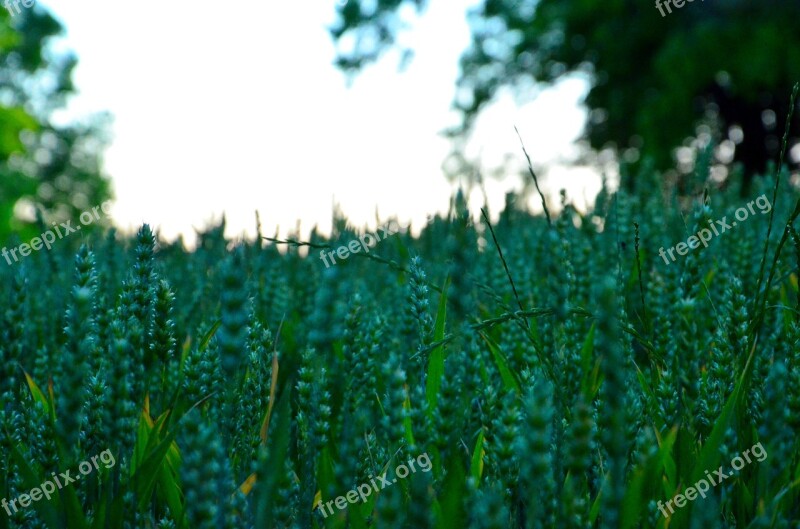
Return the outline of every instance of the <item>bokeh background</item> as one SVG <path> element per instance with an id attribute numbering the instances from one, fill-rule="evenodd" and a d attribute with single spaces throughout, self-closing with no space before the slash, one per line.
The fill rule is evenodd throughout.
<path id="1" fill-rule="evenodd" d="M 539 209 L 514 127 L 519 129 L 545 192 L 557 208 L 561 188 L 580 210 L 590 203 L 604 176 L 617 183 L 620 173 L 633 175 L 647 162 L 675 181 L 692 170 L 698 152 L 710 145 L 716 160 L 714 175 L 722 183 L 740 162 L 748 175 L 776 157 L 792 84 L 800 78 L 800 4 L 786 0 L 688 3 L 663 17 L 651 2 L 462 0 L 442 2 L 367 0 L 222 4 L 181 0 L 146 7 L 139 3 L 52 0 L 0 11 L 0 123 L 0 235 L 29 232 L 38 206 L 48 220 L 72 218 L 111 194 L 115 224 L 127 232 L 148 221 L 168 240 L 181 236 L 190 247 L 196 230 L 225 217 L 227 236 L 254 235 L 257 210 L 265 233 L 308 235 L 313 225 L 329 233 L 336 207 L 356 226 L 372 226 L 391 215 L 420 227 L 430 213 L 445 211 L 455 188 L 465 187 L 474 213 L 486 200 L 496 213 L 510 190 L 526 194 L 529 210 Z M 796 163 L 800 150 L 792 138 L 789 156 Z"/>

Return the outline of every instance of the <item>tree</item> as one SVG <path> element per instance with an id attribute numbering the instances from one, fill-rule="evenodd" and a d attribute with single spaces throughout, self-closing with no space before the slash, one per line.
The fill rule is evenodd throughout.
<path id="1" fill-rule="evenodd" d="M 674 167 L 675 149 L 708 130 L 721 146 L 720 159 L 735 149 L 734 160 L 742 163 L 747 175 L 764 170 L 767 161 L 777 157 L 793 84 L 800 80 L 800 2 L 783 0 L 687 2 L 679 8 L 660 0 L 661 11 L 651 2 L 634 0 L 484 0 L 470 15 L 472 42 L 461 58 L 461 70 L 454 105 L 462 117 L 461 126 L 449 132 L 455 139 L 468 134 L 478 113 L 488 105 L 500 88 L 509 87 L 521 94 L 535 82 L 551 84 L 570 72 L 586 72 L 593 81 L 585 103 L 590 111 L 584 134 L 594 150 L 612 147 L 630 161 L 650 156 L 660 169 Z M 394 45 L 396 33 L 401 29 L 400 9 L 405 3 L 424 9 L 422 0 L 351 0 L 337 8 L 338 20 L 330 32 L 339 46 L 337 64 L 344 71 L 355 74 Z"/>
<path id="2" fill-rule="evenodd" d="M 71 77 L 78 60 L 73 55 L 54 52 L 49 43 L 64 30 L 60 23 L 40 6 L 18 10 L 0 9 L 0 239 L 5 240 L 12 231 L 24 238 L 39 234 L 29 211 L 33 208 L 41 209 L 46 218 L 54 220 L 77 219 L 82 211 L 100 204 L 110 196 L 110 184 L 101 171 L 101 155 L 107 143 L 107 115 L 88 116 L 85 123 L 61 124 L 54 119 L 54 114 L 65 107 L 69 97 L 76 92 Z"/>

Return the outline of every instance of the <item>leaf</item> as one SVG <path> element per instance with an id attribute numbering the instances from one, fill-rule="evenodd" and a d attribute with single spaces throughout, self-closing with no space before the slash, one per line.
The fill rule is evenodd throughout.
<path id="1" fill-rule="evenodd" d="M 516 391 L 518 394 L 521 390 L 519 380 L 516 374 L 511 371 L 504 356 L 497 345 L 492 342 L 484 333 L 479 333 L 481 337 L 485 340 L 489 347 L 499 371 L 506 389 Z"/>
<path id="2" fill-rule="evenodd" d="M 626 489 L 623 504 L 621 529 L 629 529 L 635 526 L 639 521 L 643 507 L 648 503 L 649 498 L 645 493 L 646 488 L 661 490 L 657 485 L 666 464 L 667 458 L 671 461 L 670 454 L 677 436 L 677 428 L 673 428 L 667 435 L 666 439 L 660 443 L 659 451 L 655 453 L 642 464 L 638 466 L 633 470 L 631 479 Z"/>
<path id="3" fill-rule="evenodd" d="M 270 393 L 267 413 L 261 427 L 260 436 L 262 440 L 262 445 L 267 445 L 269 426 L 277 389 L 279 367 L 278 356 L 277 352 L 273 352 Z"/>
<path id="4" fill-rule="evenodd" d="M 438 394 L 441 384 L 441 380 L 444 374 L 444 345 L 438 345 L 430 354 L 427 376 L 426 387 L 426 395 L 428 402 L 428 413 L 432 415 L 437 407 L 438 398 Z M 447 291 L 450 283 L 449 275 L 446 279 L 441 292 L 434 330 L 433 342 L 441 341 L 444 337 L 446 314 Z"/>
<path id="5" fill-rule="evenodd" d="M 64 512 L 68 521 L 68 528 L 83 529 L 86 527 L 85 516 L 79 499 L 76 490 L 73 486 L 65 486 L 60 491 Z"/>
<path id="6" fill-rule="evenodd" d="M 153 443 L 147 443 L 146 456 L 141 457 L 142 461 L 132 473 L 132 479 L 140 506 L 145 507 L 150 499 L 162 466 L 169 463 L 169 452 L 178 449 L 173 445 L 178 433 L 180 424 L 184 417 L 193 409 L 201 405 L 214 394 L 205 397 L 193 405 L 175 424 L 170 432 L 165 435 L 163 439 L 156 435 L 151 435 L 152 431 L 160 431 L 162 424 L 166 421 L 168 413 L 163 414 L 159 419 L 158 427 L 154 426 L 151 430 L 147 430 L 149 416 L 148 418 L 144 412 L 140 424 L 140 433 L 144 429 L 148 438 L 154 438 Z"/>
<path id="7" fill-rule="evenodd" d="M 29 374 L 23 368 L 23 372 L 32 395 L 35 401 L 42 404 L 43 408 L 49 416 L 52 416 L 53 410 L 51 405 L 47 398 Z"/>
<path id="8" fill-rule="evenodd" d="M 403 421 L 406 441 L 410 447 L 416 445 L 413 434 L 413 425 L 411 417 L 411 407 L 410 394 L 408 384 L 404 385 L 405 398 L 403 406 L 404 412 L 404 417 Z"/>
<path id="9" fill-rule="evenodd" d="M 22 484 L 29 490 L 40 485 L 43 481 L 29 465 L 27 459 L 21 454 L 17 445 L 12 442 L 11 449 L 11 457 L 17 465 L 19 474 L 22 479 Z M 51 527 L 57 527 L 57 515 L 59 503 L 59 499 L 64 497 L 60 491 L 57 494 L 51 497 L 51 502 L 41 501 L 35 502 L 31 504 L 46 524 Z M 82 511 L 75 519 L 82 518 Z M 5 517 L 5 512 L 0 515 Z"/>
<path id="10" fill-rule="evenodd" d="M 581 357 L 582 369 L 585 377 L 587 376 L 590 370 L 592 353 L 594 348 L 594 339 L 596 324 L 593 322 L 590 328 L 581 350 Z"/>
<path id="11" fill-rule="evenodd" d="M 314 497 L 312 504 L 313 505 L 311 506 L 316 505 L 320 502 L 321 502 L 321 491 L 319 490 L 317 490 Z"/>
<path id="12" fill-rule="evenodd" d="M 597 495 L 590 509 L 589 516 L 589 520 L 592 526 L 593 526 L 600 512 L 602 495 L 603 490 L 608 486 L 605 484 L 606 480 L 606 478 L 601 486 Z"/>
<path id="13" fill-rule="evenodd" d="M 485 451 L 483 448 L 484 434 L 484 430 L 481 428 L 473 453 L 471 463 L 471 474 L 478 484 L 481 478 L 484 464 L 483 458 Z"/>
<path id="14" fill-rule="evenodd" d="M 267 472 L 268 469 L 279 469 L 284 468 L 285 461 L 288 456 L 291 433 L 291 393 L 292 387 L 290 383 L 284 390 L 280 402 L 276 405 L 277 423 L 274 429 L 275 433 L 268 446 L 268 454 L 266 459 L 260 463 L 264 478 L 258 481 L 253 500 L 255 507 L 256 527 L 275 527 L 273 509 L 275 502 L 275 497 L 279 484 L 279 472 Z"/>
<path id="15" fill-rule="evenodd" d="M 6 159 L 10 153 L 22 152 L 25 150 L 25 146 L 20 137 L 20 133 L 24 130 L 39 130 L 40 124 L 21 107 L 4 107 L 0 106 L 0 159 Z"/>
<path id="16" fill-rule="evenodd" d="M 336 477 L 333 459 L 330 454 L 330 449 L 326 446 L 322 451 L 319 458 L 317 466 L 317 482 L 319 489 L 331 490 L 331 487 L 336 487 Z"/>
<path id="17" fill-rule="evenodd" d="M 216 332 L 221 325 L 221 319 L 218 319 L 212 326 L 209 330 L 203 337 L 200 341 L 198 347 L 200 351 L 203 351 L 207 346 L 209 342 Z"/>
<path id="18" fill-rule="evenodd" d="M 644 374 L 638 366 L 634 360 L 633 364 L 636 370 L 639 383 L 642 390 L 647 396 L 651 401 L 656 402 L 657 398 L 647 381 Z"/>
<path id="19" fill-rule="evenodd" d="M 182 496 L 181 490 L 178 482 L 176 478 L 175 469 L 172 469 L 170 464 L 166 464 L 161 466 L 159 470 L 158 482 L 159 488 L 170 510 L 173 519 L 181 520 L 185 519 L 184 515 L 184 507 L 181 500 Z"/>
<path id="20" fill-rule="evenodd" d="M 690 475 L 689 484 L 693 484 L 703 477 L 706 470 L 712 471 L 717 469 L 721 455 L 721 448 L 725 433 L 728 428 L 728 424 L 737 406 L 749 374 L 756 348 L 756 343 L 754 343 L 743 371 L 737 384 L 727 401 L 715 423 L 711 433 L 702 448 Z M 675 512 L 671 519 L 670 529 L 687 527 L 687 518 L 691 512 L 695 502 L 693 502 L 686 507 Z"/>
<path id="21" fill-rule="evenodd" d="M 177 435 L 178 431 L 177 426 L 173 431 L 168 434 L 164 438 L 153 451 L 148 454 L 136 471 L 132 478 L 136 488 L 140 507 L 145 508 L 150 501 L 156 480 L 159 476 L 160 469 L 165 461 L 166 455 Z"/>
<path id="22" fill-rule="evenodd" d="M 441 491 L 437 498 L 441 515 L 437 517 L 438 522 L 437 529 L 448 529 L 464 527 L 468 526 L 466 517 L 464 499 L 467 495 L 466 478 L 461 458 L 452 458 L 447 468 L 442 486 Z"/>
<path id="23" fill-rule="evenodd" d="M 185 364 L 186 359 L 191 349 L 191 345 L 192 341 L 190 336 L 186 336 L 188 337 L 185 339 L 181 348 L 181 353 L 179 367 L 181 372 L 183 371 Z"/>
<path id="24" fill-rule="evenodd" d="M 106 522 L 108 507 L 108 500 L 110 487 L 106 484 L 99 500 L 96 505 L 96 510 L 95 510 L 91 529 L 103 529 L 107 526 Z"/>
<path id="25" fill-rule="evenodd" d="M 257 479 L 257 475 L 254 471 L 239 487 L 240 492 L 244 495 L 248 495 L 256 482 Z"/>
<path id="26" fill-rule="evenodd" d="M 147 447 L 150 440 L 150 431 L 152 428 L 152 422 L 147 414 L 146 410 L 143 410 L 139 420 L 135 446 L 130 468 L 132 475 L 136 471 L 139 465 L 144 459 L 147 453 Z"/>

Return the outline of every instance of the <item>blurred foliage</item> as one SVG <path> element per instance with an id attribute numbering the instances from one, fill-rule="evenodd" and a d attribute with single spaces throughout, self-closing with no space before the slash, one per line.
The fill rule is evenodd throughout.
<path id="1" fill-rule="evenodd" d="M 585 102 L 590 112 L 584 135 L 593 149 L 613 148 L 631 163 L 651 156 L 661 169 L 672 167 L 675 146 L 688 145 L 699 133 L 717 143 L 727 140 L 731 127 L 740 126 L 729 138 L 736 143 L 735 160 L 743 163 L 747 174 L 764 170 L 766 161 L 776 157 L 788 110 L 791 87 L 800 77 L 800 2 L 783 0 L 694 2 L 661 14 L 652 2 L 625 0 L 484 0 L 469 14 L 472 42 L 461 58 L 461 71 L 454 103 L 462 118 L 460 125 L 448 132 L 455 139 L 465 139 L 479 114 L 502 89 L 511 88 L 517 96 L 533 95 L 535 83 L 551 84 L 569 74 L 584 73 L 591 79 L 591 89 Z M 338 46 L 337 67 L 355 74 L 394 45 L 397 34 L 404 26 L 404 7 L 425 8 L 421 0 L 349 0 L 337 9 L 339 17 L 331 32 Z"/>
<path id="2" fill-rule="evenodd" d="M 35 207 L 42 210 L 46 221 L 76 220 L 82 211 L 98 205 L 110 197 L 110 184 L 101 172 L 101 154 L 108 140 L 106 130 L 110 119 L 105 115 L 90 116 L 80 123 L 65 123 L 57 115 L 76 91 L 71 75 L 77 63 L 75 55 L 55 51 L 50 42 L 64 30 L 60 22 L 38 5 L 27 9 L 20 6 L 20 12 L 13 15 L 6 9 L 0 9 L 0 238 L 5 239 L 12 231 L 24 239 L 39 233 L 32 214 Z"/>

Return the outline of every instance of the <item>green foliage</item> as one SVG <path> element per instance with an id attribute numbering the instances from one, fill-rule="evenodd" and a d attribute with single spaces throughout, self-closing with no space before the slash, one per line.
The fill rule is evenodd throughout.
<path id="1" fill-rule="evenodd" d="M 5 240 L 13 232 L 24 242 L 50 228 L 50 222 L 78 221 L 80 213 L 99 205 L 110 197 L 110 183 L 101 168 L 102 153 L 109 140 L 108 135 L 109 115 L 90 115 L 80 122 L 63 125 L 53 119 L 54 114 L 65 107 L 69 98 L 77 92 L 71 78 L 78 59 L 72 54 L 56 50 L 52 43 L 63 31 L 62 24 L 38 3 L 32 8 L 21 8 L 13 17 L 5 7 L 0 8 L 0 138 L 0 239 Z M 31 207 L 42 209 L 47 221 L 44 228 L 32 218 L 22 217 L 17 209 L 23 206 L 24 215 L 32 217 Z M 87 223 L 85 230 L 93 231 L 96 226 Z"/>
<path id="2" fill-rule="evenodd" d="M 677 245 L 705 225 L 748 205 L 736 185 L 717 190 L 708 178 L 706 195 L 683 203 L 669 186 L 640 192 L 602 190 L 595 207 L 583 215 L 568 204 L 549 221 L 514 208 L 511 196 L 490 236 L 488 222 L 468 223 L 466 193 L 454 198 L 449 216 L 436 218 L 416 237 L 398 232 L 394 242 L 329 267 L 292 245 L 285 252 L 257 241 L 228 246 L 218 226 L 200 234 L 200 244 L 192 251 L 158 240 L 146 224 L 131 238 L 92 234 L 77 251 L 68 243 L 32 254 L 13 266 L 0 266 L 3 377 L 0 384 L 0 490 L 8 501 L 107 449 L 117 462 L 8 517 L 0 510 L 0 529 L 37 528 L 379 528 L 601 528 L 786 527 L 799 517 L 800 314 L 796 247 L 785 243 L 773 270 L 759 266 L 771 216 L 756 210 L 747 219 L 672 262 L 665 262 L 658 250 Z M 665 519 L 657 507 L 758 442 L 768 454 Z M 317 506 L 331 501 L 425 453 L 432 465 L 325 517 Z M 776 227 L 792 221 L 800 192 L 785 184 L 772 204 Z M 357 232 L 342 222 L 329 240 L 315 237 L 311 244 L 325 246 L 355 239 Z M 790 231 L 769 235 L 768 264 Z M 762 179 L 755 184 L 757 196 L 768 192 Z M 495 240 L 509 269 L 502 268 Z"/>

